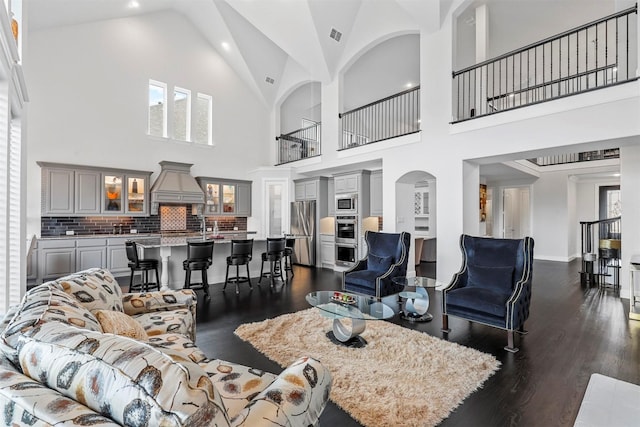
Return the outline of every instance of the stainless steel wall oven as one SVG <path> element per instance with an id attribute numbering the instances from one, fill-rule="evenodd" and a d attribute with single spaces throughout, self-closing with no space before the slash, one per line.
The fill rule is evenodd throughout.
<path id="1" fill-rule="evenodd" d="M 337 216 L 335 223 L 335 239 L 336 243 L 357 244 L 357 235 L 358 231 L 357 222 L 357 216 Z"/>
<path id="2" fill-rule="evenodd" d="M 357 247 L 355 244 L 341 243 L 335 243 L 335 264 L 339 266 L 344 266 L 349 267 L 353 266 L 356 262 L 357 254 Z"/>

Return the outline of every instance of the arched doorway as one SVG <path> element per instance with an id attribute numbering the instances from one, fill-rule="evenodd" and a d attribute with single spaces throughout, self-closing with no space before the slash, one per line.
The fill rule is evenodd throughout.
<path id="1" fill-rule="evenodd" d="M 436 268 L 436 237 L 437 233 L 436 198 L 436 177 L 425 171 L 411 171 L 401 176 L 396 182 L 396 232 L 405 231 L 411 233 L 413 239 L 410 251 L 410 260 L 416 261 L 408 263 L 407 272 L 408 277 L 419 275 L 435 278 Z"/>

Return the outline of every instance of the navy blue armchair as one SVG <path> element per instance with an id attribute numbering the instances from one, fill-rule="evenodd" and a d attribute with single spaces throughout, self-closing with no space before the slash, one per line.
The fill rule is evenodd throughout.
<path id="1" fill-rule="evenodd" d="M 393 283 L 392 278 L 406 276 L 409 249 L 411 236 L 408 232 L 394 233 L 388 233 L 367 231 L 364 236 L 368 246 L 368 255 L 351 268 L 343 273 L 343 289 L 347 291 L 374 296 L 379 299 L 386 296 L 403 291 L 404 285 Z"/>
<path id="2" fill-rule="evenodd" d="M 452 282 L 442 292 L 443 332 L 449 332 L 448 315 L 507 330 L 508 334 L 508 344 L 505 350 L 512 352 L 519 351 L 514 345 L 514 332 L 525 333 L 524 324 L 528 317 L 531 298 L 533 256 L 534 240 L 528 236 L 522 239 L 499 239 L 475 237 L 463 234 L 460 239 L 460 246 L 463 256 L 462 269 L 453 276 Z"/>

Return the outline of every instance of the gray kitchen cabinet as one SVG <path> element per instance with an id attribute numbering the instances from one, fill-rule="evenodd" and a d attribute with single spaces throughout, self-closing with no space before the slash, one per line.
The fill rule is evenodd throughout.
<path id="1" fill-rule="evenodd" d="M 360 174 L 355 173 L 346 175 L 334 176 L 334 188 L 335 194 L 354 193 L 358 193 L 359 189 L 359 180 Z"/>
<path id="2" fill-rule="evenodd" d="M 54 168 L 43 169 L 42 178 L 42 214 L 51 215 L 69 215 L 75 213 L 74 198 L 74 185 L 75 175 L 73 170 Z"/>
<path id="3" fill-rule="evenodd" d="M 321 260 L 321 266 L 324 268 L 333 268 L 335 264 L 335 237 L 332 235 L 321 234 L 320 237 L 320 244 L 321 248 L 320 252 Z"/>
<path id="4" fill-rule="evenodd" d="M 94 267 L 103 268 L 107 268 L 107 256 L 106 239 L 102 238 L 88 238 L 86 239 L 80 239 L 76 240 L 76 269 L 79 271 Z"/>
<path id="5" fill-rule="evenodd" d="M 382 170 L 377 171 L 373 171 L 370 176 L 370 216 L 383 216 L 383 189 Z"/>
<path id="6" fill-rule="evenodd" d="M 128 259 L 126 253 L 125 243 L 129 238 L 108 238 L 106 248 L 107 268 L 112 274 L 117 275 L 120 273 L 129 273 L 130 269 L 128 266 Z"/>
<path id="7" fill-rule="evenodd" d="M 236 195 L 237 199 L 236 210 L 236 215 L 241 216 L 251 216 L 251 184 L 243 183 L 237 183 L 236 186 Z"/>
<path id="8" fill-rule="evenodd" d="M 328 195 L 327 199 L 328 205 L 328 216 L 335 216 L 335 197 L 334 178 L 330 178 L 328 181 Z"/>
<path id="9" fill-rule="evenodd" d="M 90 215 L 101 213 L 101 176 L 100 172 L 80 170 L 75 172 L 75 204 L 74 213 Z"/>
<path id="10" fill-rule="evenodd" d="M 130 237 L 111 237 L 107 238 L 95 237 L 83 237 L 77 238 L 41 239 L 37 242 L 37 249 L 33 252 L 31 264 L 31 272 L 28 272 L 28 279 L 40 282 L 61 277 L 82 270 L 95 267 L 106 268 L 115 276 L 121 276 L 129 274 L 128 260 L 126 255 L 125 242 Z"/>
<path id="11" fill-rule="evenodd" d="M 233 180 L 228 180 L 219 178 L 201 177 L 196 177 L 197 181 L 200 185 L 205 194 L 205 199 L 204 212 L 205 216 L 251 216 L 251 181 Z"/>
<path id="12" fill-rule="evenodd" d="M 37 162 L 42 170 L 42 216 L 77 216 L 100 215 L 105 216 L 114 215 L 145 216 L 149 214 L 149 183 L 151 172 L 126 170 L 77 165 Z"/>
<path id="13" fill-rule="evenodd" d="M 38 265 L 40 271 L 38 275 L 40 279 L 45 280 L 57 278 L 71 273 L 76 271 L 75 243 L 75 239 L 53 239 L 51 240 L 43 240 L 38 243 L 38 250 L 39 254 Z"/>
<path id="14" fill-rule="evenodd" d="M 318 180 L 314 179 L 309 180 L 300 181 L 294 181 L 295 185 L 295 201 L 310 200 L 316 200 L 318 196 Z"/>

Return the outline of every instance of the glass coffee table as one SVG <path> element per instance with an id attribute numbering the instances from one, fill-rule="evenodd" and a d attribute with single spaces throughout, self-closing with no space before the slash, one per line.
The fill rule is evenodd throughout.
<path id="1" fill-rule="evenodd" d="M 324 317 L 333 319 L 333 329 L 326 334 L 329 339 L 336 344 L 357 348 L 364 347 L 368 342 L 359 335 L 365 330 L 366 321 L 389 319 L 395 315 L 393 309 L 373 297 L 338 291 L 317 291 L 306 294 L 306 299 L 309 304 L 319 309 L 320 314 Z"/>
<path id="2" fill-rule="evenodd" d="M 436 280 L 424 277 L 414 277 L 410 278 L 404 277 L 396 277 L 391 280 L 395 283 L 404 286 L 406 289 L 397 295 L 405 300 L 403 309 L 400 313 L 401 319 L 416 322 L 428 322 L 433 319 L 433 315 L 428 312 L 430 302 L 428 293 L 426 288 L 435 288 L 437 284 Z"/>

